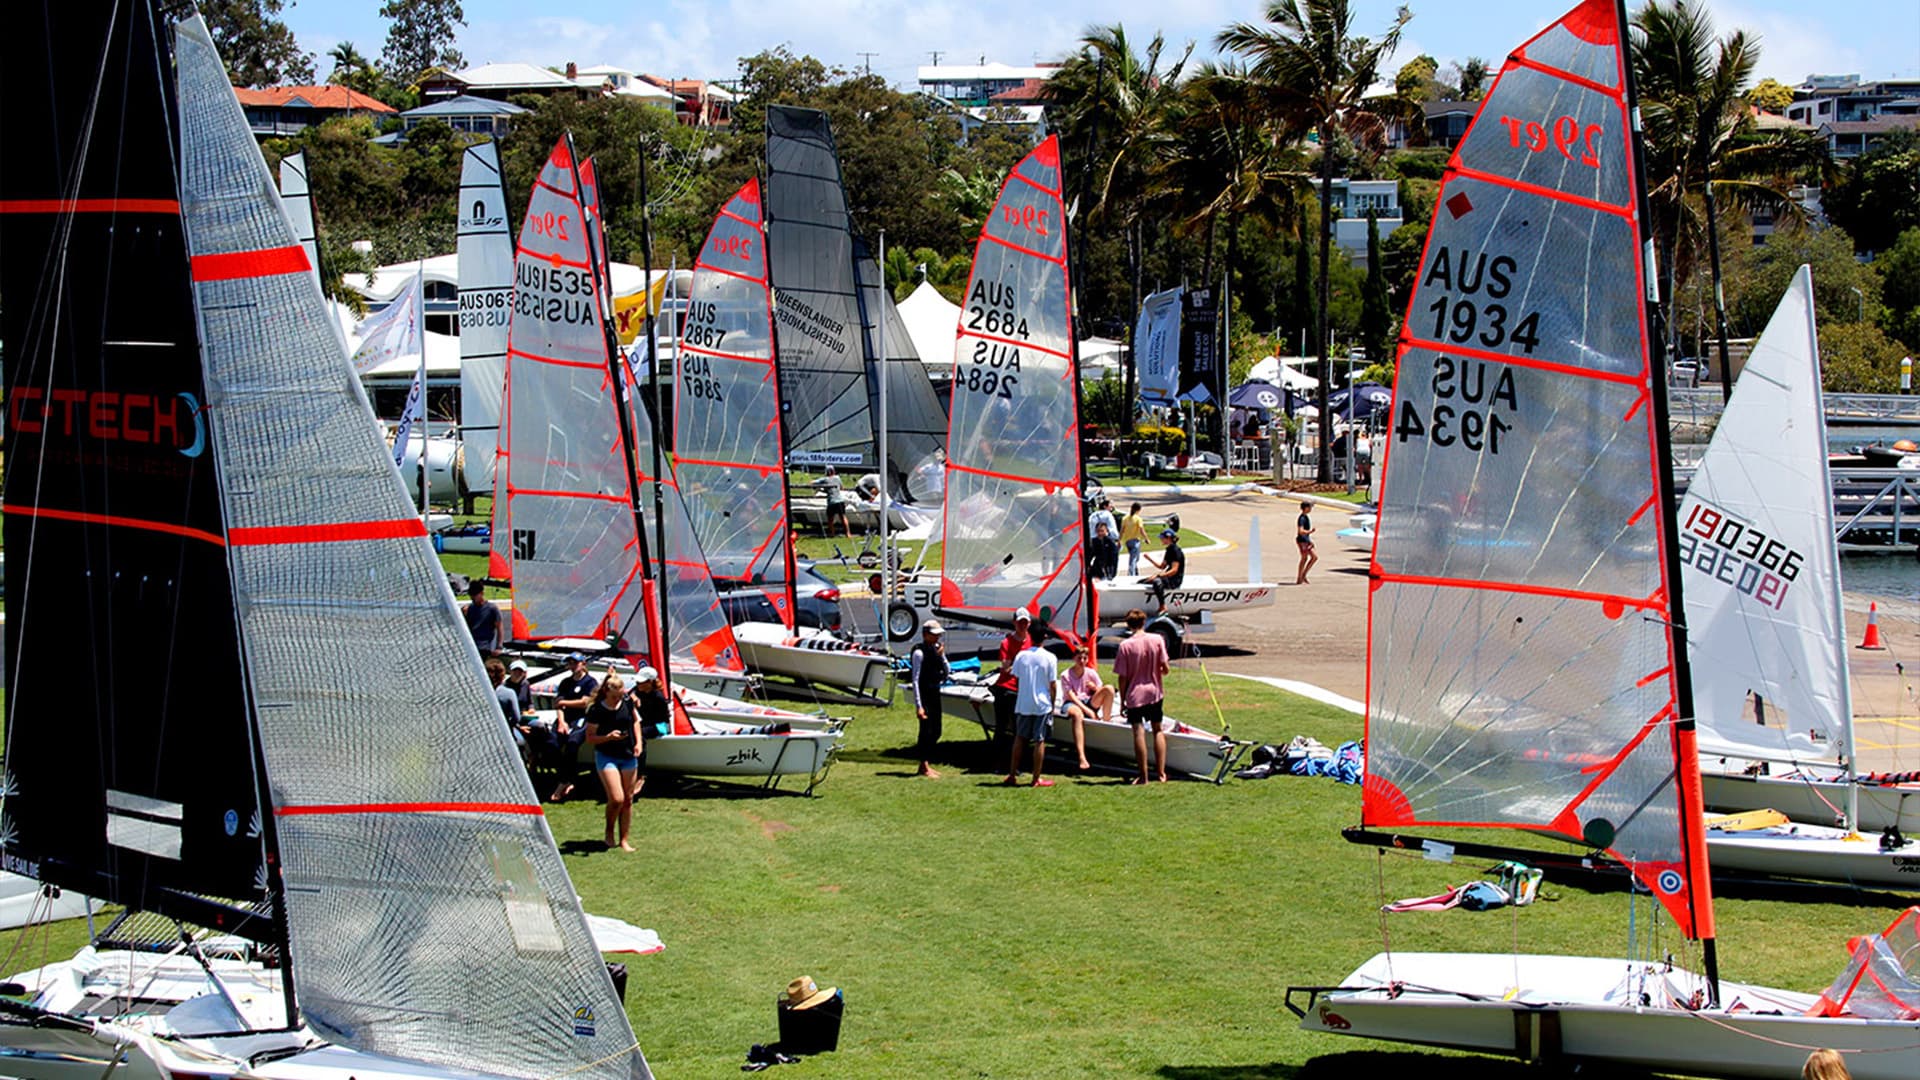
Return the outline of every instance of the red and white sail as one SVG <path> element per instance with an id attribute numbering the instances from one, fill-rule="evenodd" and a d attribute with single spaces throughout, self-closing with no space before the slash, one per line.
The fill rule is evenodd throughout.
<path id="1" fill-rule="evenodd" d="M 1511 54 L 1448 166 L 1403 329 L 1372 576 L 1369 636 L 1368 755 L 1363 817 L 1367 825 L 1505 826 L 1549 831 L 1603 847 L 1624 862 L 1693 938 L 1712 934 L 1688 701 L 1670 635 L 1675 587 L 1666 558 L 1673 526 L 1661 496 L 1664 469 L 1644 311 L 1648 288 L 1623 35 L 1613 0 L 1587 0 Z"/>
<path id="2" fill-rule="evenodd" d="M 720 210 L 697 260 L 675 371 L 675 467 L 694 532 L 717 581 L 764 591 L 789 629 L 794 625 L 793 560 L 789 534 L 781 408 L 759 182 L 752 178 Z"/>
<path id="3" fill-rule="evenodd" d="M 1050 136 L 1014 168 L 982 228 L 958 329 L 950 416 L 940 608 L 994 622 L 1008 622 L 1020 606 L 1062 634 L 1076 636 L 1092 629 L 1093 601 L 1087 581 L 1075 348 L 1072 332 L 1070 279 L 1058 138 Z"/>

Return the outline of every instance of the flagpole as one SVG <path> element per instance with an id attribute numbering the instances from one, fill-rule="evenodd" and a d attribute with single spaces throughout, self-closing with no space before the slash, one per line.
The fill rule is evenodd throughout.
<path id="1" fill-rule="evenodd" d="M 424 317 L 424 256 L 417 261 L 414 299 L 418 333 L 416 337 L 419 349 L 419 359 L 417 375 L 419 391 L 413 407 L 414 426 L 418 428 L 420 437 L 419 470 L 420 511 L 424 519 L 429 510 L 428 447 L 426 427 L 427 368 Z"/>

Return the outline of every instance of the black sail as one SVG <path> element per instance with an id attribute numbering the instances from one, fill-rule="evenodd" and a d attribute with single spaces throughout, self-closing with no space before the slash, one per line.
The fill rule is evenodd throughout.
<path id="1" fill-rule="evenodd" d="M 0 157 L 0 328 L 5 355 L 6 771 L 0 840 L 4 868 L 127 905 L 272 941 L 278 931 L 241 911 L 267 893 L 257 760 L 241 669 L 220 499 L 209 442 L 203 385 L 177 186 L 175 97 L 166 26 L 149 3 L 126 0 L 65 0 L 10 8 L 8 33 L 0 40 L 0 87 L 14 103 Z"/>
<path id="2" fill-rule="evenodd" d="M 856 237 L 857 272 L 868 322 L 869 396 L 876 431 L 879 425 L 880 379 L 885 378 L 887 389 L 886 435 L 890 498 L 906 502 L 940 503 L 939 487 L 925 488 L 924 478 L 940 476 L 948 432 L 948 417 L 889 293 L 882 286 L 882 269 L 863 241 Z M 941 357 L 943 368 L 951 358 Z"/>

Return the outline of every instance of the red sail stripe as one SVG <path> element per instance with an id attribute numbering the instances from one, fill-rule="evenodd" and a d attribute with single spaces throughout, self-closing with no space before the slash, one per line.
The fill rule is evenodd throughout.
<path id="1" fill-rule="evenodd" d="M 312 268 L 304 248 L 297 244 L 285 247 L 200 255 L 191 258 L 191 277 L 197 282 L 254 278 L 307 272 Z"/>
<path id="2" fill-rule="evenodd" d="M 517 487 L 510 488 L 511 495 L 517 498 L 524 496 L 535 496 L 555 498 L 574 498 L 617 503 L 624 506 L 629 504 L 629 497 L 624 494 L 593 493 Z"/>
<path id="3" fill-rule="evenodd" d="M 275 809 L 275 816 L 282 817 L 322 815 L 365 814 L 481 813 L 499 813 L 534 816 L 541 816 L 545 813 L 539 804 L 480 802 L 394 802 L 390 803 L 319 804 L 285 806 Z"/>
<path id="4" fill-rule="evenodd" d="M 736 462 L 700 459 L 676 456 L 674 461 L 679 465 L 693 465 L 724 469 L 741 469 L 753 471 L 763 476 L 785 471 L 776 465 L 762 465 L 745 462 Z"/>
<path id="5" fill-rule="evenodd" d="M 140 529 L 200 540 L 224 547 L 227 541 L 215 533 L 176 524 L 114 515 L 99 514 L 45 507 L 35 507 L 17 503 L 7 503 L 0 507 L 5 513 L 31 517 Z"/>
<path id="6" fill-rule="evenodd" d="M 1587 378 L 1639 387 L 1644 385 L 1644 372 L 1637 374 L 1614 373 L 1588 368 L 1485 350 L 1470 346 L 1457 345 L 1403 333 L 1403 340 L 1408 347 L 1418 347 L 1442 353 L 1484 360 L 1581 378 Z"/>
<path id="7" fill-rule="evenodd" d="M 1512 63 L 1602 94 L 1617 101 L 1624 101 L 1624 93 L 1622 89 L 1605 85 L 1532 59 L 1520 53 L 1516 53 L 1508 58 Z"/>
<path id="8" fill-rule="evenodd" d="M 555 365 L 589 369 L 597 371 L 605 371 L 606 365 L 602 363 L 570 360 L 536 354 L 517 349 L 510 346 L 508 350 L 508 356 L 516 356 L 533 361 Z"/>
<path id="9" fill-rule="evenodd" d="M 1484 182 L 1490 185 L 1523 192 L 1551 200 L 1575 205 L 1631 220 L 1635 216 L 1632 206 L 1617 206 L 1570 193 L 1453 164 L 1448 171 L 1463 177 Z"/>
<path id="10" fill-rule="evenodd" d="M 257 546 L 301 543 L 342 542 L 427 536 L 425 523 L 415 516 L 406 518 L 374 521 L 235 528 L 229 529 L 228 540 L 232 546 Z"/>
<path id="11" fill-rule="evenodd" d="M 952 470 L 996 478 L 1022 484 L 1028 484 L 1048 489 L 1065 487 L 1069 482 L 1064 482 L 1000 472 L 959 464 L 949 460 L 947 467 Z"/>
<path id="12" fill-rule="evenodd" d="M 691 345 L 683 341 L 680 346 L 680 351 L 717 358 L 767 366 L 771 366 L 772 362 L 771 358 L 750 356 Z"/>
<path id="13" fill-rule="evenodd" d="M 1016 169 L 1011 175 L 1013 179 L 1018 179 L 1032 187 L 1054 198 L 1057 203 L 1061 197 L 1061 191 L 1057 188 L 1049 187 L 1026 175 L 1022 170 Z"/>
<path id="14" fill-rule="evenodd" d="M 757 277 L 725 269 L 703 261 L 696 264 L 695 270 L 709 270 L 715 273 L 764 286 L 766 282 L 765 276 Z"/>
<path id="15" fill-rule="evenodd" d="M 589 269 L 589 264 L 584 260 L 577 260 L 566 258 L 558 252 L 544 253 L 522 246 L 516 245 L 516 256 L 525 256 L 538 262 L 553 265 L 563 265 L 580 269 Z"/>
<path id="16" fill-rule="evenodd" d="M 987 232 L 983 232 L 981 240 L 994 242 L 1017 252 L 1065 267 L 1065 257 L 1056 257 L 1048 255 L 1035 249 L 1028 248 Z"/>
<path id="17" fill-rule="evenodd" d="M 1658 597 L 1636 598 L 1601 593 L 1509 582 L 1498 582 L 1466 578 L 1450 578 L 1382 572 L 1375 576 L 1375 581 L 1440 587 L 1517 593 L 1563 599 L 1576 600 L 1648 610 L 1657 610 L 1665 603 Z"/>
<path id="18" fill-rule="evenodd" d="M 83 199 L 26 199 L 0 200 L 0 213 L 60 214 L 65 213 L 149 213 L 177 215 L 181 212 L 179 201 L 169 199 L 120 198 L 87 198 Z"/>
<path id="19" fill-rule="evenodd" d="M 1033 343 L 999 336 L 968 329 L 961 325 L 957 331 L 956 337 L 969 337 L 1001 343 L 1022 348 L 1026 348 L 1062 359 L 1070 360 L 1071 356 L 1066 352 L 1052 349 Z"/>

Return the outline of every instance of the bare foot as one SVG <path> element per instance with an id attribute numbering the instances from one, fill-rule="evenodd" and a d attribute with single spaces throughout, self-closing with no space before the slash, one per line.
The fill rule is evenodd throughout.
<path id="1" fill-rule="evenodd" d="M 611 837 L 604 838 L 604 845 L 609 849 L 616 849 L 619 845 L 617 840 Z"/>
<path id="2" fill-rule="evenodd" d="M 924 778 L 935 779 L 940 778 L 940 773 L 929 766 L 922 766 L 918 771 L 917 775 Z"/>
<path id="3" fill-rule="evenodd" d="M 637 851 L 629 842 L 623 841 L 618 845 L 620 850 L 630 853 Z"/>

